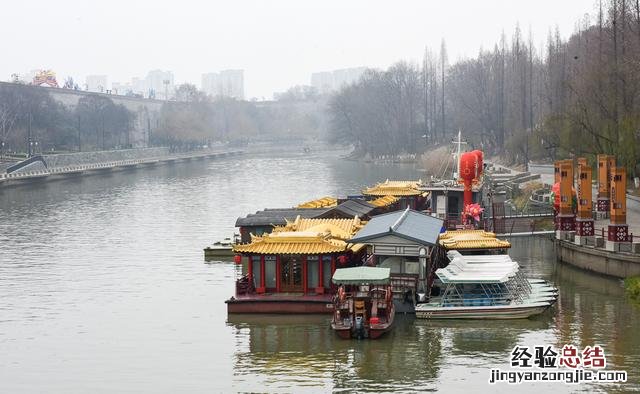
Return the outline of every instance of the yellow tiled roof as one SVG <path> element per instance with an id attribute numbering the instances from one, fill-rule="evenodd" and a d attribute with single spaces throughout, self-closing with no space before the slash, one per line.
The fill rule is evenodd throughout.
<path id="1" fill-rule="evenodd" d="M 323 197 L 315 200 L 309 201 L 302 203 L 297 206 L 299 208 L 316 208 L 333 207 L 337 206 L 337 199 L 332 197 L 326 196 L 328 197 Z"/>
<path id="2" fill-rule="evenodd" d="M 359 230 L 364 226 L 365 222 L 362 222 L 357 216 L 352 219 L 342 219 L 302 218 L 299 216 L 292 222 L 287 221 L 287 225 L 280 227 L 275 227 L 273 232 L 298 232 L 311 231 L 319 233 L 329 232 L 333 238 L 339 238 L 345 240 L 351 238 Z"/>
<path id="3" fill-rule="evenodd" d="M 393 204 L 400 200 L 396 197 L 392 195 L 386 195 L 388 196 L 383 196 L 367 202 L 377 207 L 385 207 Z"/>
<path id="4" fill-rule="evenodd" d="M 256 236 L 252 236 L 252 242 L 248 244 L 238 244 L 233 247 L 234 252 L 242 253 L 261 254 L 313 254 L 336 253 L 344 252 L 350 250 L 356 251 L 362 248 L 363 245 L 357 244 L 349 244 L 344 241 L 337 239 L 333 239 L 329 233 L 319 233 L 308 231 L 283 231 L 281 232 L 267 234 L 261 237 Z"/>
<path id="5" fill-rule="evenodd" d="M 260 237 L 252 235 L 252 241 L 248 244 L 239 244 L 234 246 L 233 252 L 257 254 L 315 254 L 344 252 L 350 250 L 355 252 L 361 249 L 364 245 L 347 243 L 346 240 L 350 239 L 364 225 L 357 216 L 352 219 L 304 219 L 298 216 L 295 221 L 289 222 L 284 226 L 275 227 L 273 231 Z"/>
<path id="6" fill-rule="evenodd" d="M 446 249 L 454 249 L 458 250 L 465 249 L 485 249 L 506 248 L 510 248 L 511 245 L 508 241 L 497 239 L 494 233 L 481 230 L 456 230 L 452 231 L 447 231 L 439 235 L 439 243 Z"/>
<path id="7" fill-rule="evenodd" d="M 410 196 L 423 194 L 423 192 L 418 189 L 422 182 L 421 180 L 415 181 L 392 181 L 386 180 L 385 182 L 379 183 L 371 188 L 367 188 L 362 191 L 363 195 L 382 196 Z"/>

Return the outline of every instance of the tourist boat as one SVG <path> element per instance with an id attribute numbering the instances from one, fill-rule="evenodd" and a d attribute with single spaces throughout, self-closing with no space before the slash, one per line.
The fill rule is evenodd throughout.
<path id="1" fill-rule="evenodd" d="M 366 249 L 364 245 L 347 242 L 362 225 L 357 216 L 350 219 L 310 219 L 298 217 L 284 226 L 276 226 L 271 233 L 258 236 L 253 235 L 250 243 L 234 245 L 234 252 L 246 259 L 248 263 L 241 277 L 236 280 L 235 295 L 226 301 L 228 313 L 267 313 L 290 314 L 315 313 L 333 313 L 333 296 L 337 289 L 330 281 L 337 267 L 349 267 L 360 263 Z"/>
<path id="2" fill-rule="evenodd" d="M 392 329 L 395 313 L 391 285 L 390 268 L 360 266 L 356 267 L 337 269 L 332 278 L 333 283 L 339 286 L 338 291 L 334 298 L 334 313 L 331 325 L 332 329 L 343 339 L 357 338 L 361 339 L 365 338 L 376 339 Z"/>
<path id="3" fill-rule="evenodd" d="M 233 242 L 230 238 L 225 238 L 224 240 L 215 242 L 211 245 L 205 248 L 204 249 L 204 256 L 206 260 L 219 257 L 230 257 L 234 256 L 233 248 L 234 244 L 238 242 L 238 234 L 234 234 Z"/>
<path id="4" fill-rule="evenodd" d="M 557 300 L 557 289 L 544 280 L 525 278 L 516 262 L 507 255 L 463 255 L 456 251 L 449 251 L 446 256 L 450 259 L 449 265 L 436 271 L 438 281 L 433 285 L 442 289 L 441 296 L 432 297 L 430 302 L 416 305 L 416 317 L 430 319 L 506 319 L 527 318 L 542 313 Z"/>

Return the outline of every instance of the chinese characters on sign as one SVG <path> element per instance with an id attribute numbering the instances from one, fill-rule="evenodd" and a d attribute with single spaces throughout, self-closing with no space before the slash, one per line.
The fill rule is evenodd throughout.
<path id="1" fill-rule="evenodd" d="M 610 371 L 604 370 L 607 365 L 604 349 L 600 345 L 588 346 L 581 350 L 573 345 L 565 345 L 561 349 L 557 349 L 552 346 L 515 346 L 510 355 L 510 364 L 512 368 L 516 368 L 520 370 L 510 370 L 492 369 L 489 383 L 505 382 L 511 384 L 518 384 L 524 382 L 560 382 L 576 384 L 582 382 L 627 382 L 627 371 Z"/>

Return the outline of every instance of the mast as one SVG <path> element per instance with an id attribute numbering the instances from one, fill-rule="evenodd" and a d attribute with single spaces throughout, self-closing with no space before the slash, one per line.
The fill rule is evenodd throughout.
<path id="1" fill-rule="evenodd" d="M 452 141 L 453 144 L 457 145 L 456 152 L 454 155 L 455 160 L 456 164 L 456 171 L 453 175 L 454 180 L 457 180 L 460 174 L 460 157 L 462 152 L 461 151 L 461 145 L 466 144 L 467 144 L 467 142 L 461 140 L 461 131 L 460 128 L 458 133 L 457 140 L 458 141 Z"/>

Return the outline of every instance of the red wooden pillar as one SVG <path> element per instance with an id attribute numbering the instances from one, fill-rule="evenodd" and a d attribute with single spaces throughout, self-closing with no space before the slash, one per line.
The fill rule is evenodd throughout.
<path id="1" fill-rule="evenodd" d="M 253 280 L 253 255 L 249 255 L 248 258 L 248 267 L 247 274 L 251 283 Z"/>
<path id="2" fill-rule="evenodd" d="M 308 286 L 308 273 L 307 256 L 303 254 L 302 259 L 302 275 L 303 293 L 307 294 Z"/>
<path id="3" fill-rule="evenodd" d="M 281 264 L 280 257 L 278 254 L 276 257 L 276 292 L 280 292 L 281 290 Z"/>
<path id="4" fill-rule="evenodd" d="M 262 289 L 266 289 L 265 285 L 266 281 L 265 274 L 266 270 L 265 269 L 265 257 L 266 256 L 262 255 L 260 257 L 260 286 Z"/>

